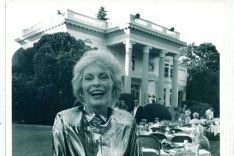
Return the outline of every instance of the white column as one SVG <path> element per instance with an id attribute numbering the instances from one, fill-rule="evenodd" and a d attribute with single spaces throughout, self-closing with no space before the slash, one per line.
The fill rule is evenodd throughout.
<path id="1" fill-rule="evenodd" d="M 159 74 L 158 89 L 158 100 L 159 98 L 161 99 L 161 103 L 165 102 L 164 101 L 163 97 L 164 91 L 164 78 L 165 62 L 165 51 L 163 51 L 160 53 L 159 64 Z"/>
<path id="2" fill-rule="evenodd" d="M 178 78 L 178 57 L 179 56 L 175 55 L 173 57 L 173 63 L 172 78 L 172 105 L 171 105 L 173 108 L 178 106 L 178 86 L 177 82 Z"/>
<path id="3" fill-rule="evenodd" d="M 131 68 L 132 52 L 132 41 L 131 43 L 130 39 L 127 39 L 126 43 L 125 44 L 125 70 L 124 85 L 124 92 L 127 93 L 131 93 L 131 78 L 130 74 L 132 69 Z"/>
<path id="4" fill-rule="evenodd" d="M 149 50 L 152 48 L 148 46 L 145 46 L 143 49 L 143 70 L 142 85 L 141 100 L 141 105 L 145 105 L 147 104 L 148 88 L 148 72 L 149 56 Z"/>

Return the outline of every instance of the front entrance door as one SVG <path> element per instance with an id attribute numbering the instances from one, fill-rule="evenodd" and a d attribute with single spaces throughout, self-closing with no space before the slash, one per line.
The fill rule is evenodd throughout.
<path id="1" fill-rule="evenodd" d="M 138 99 L 139 102 L 140 100 L 140 92 L 139 85 L 135 84 L 132 84 L 131 87 L 131 94 L 135 97 L 133 98 Z"/>

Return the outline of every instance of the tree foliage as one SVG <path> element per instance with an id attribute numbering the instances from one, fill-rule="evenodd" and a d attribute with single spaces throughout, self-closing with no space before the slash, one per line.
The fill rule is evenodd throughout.
<path id="1" fill-rule="evenodd" d="M 84 41 L 78 40 L 66 33 L 56 33 L 51 35 L 44 35 L 32 48 L 24 49 L 21 48 L 16 51 L 12 59 L 12 98 L 13 102 L 12 106 L 13 116 L 13 121 L 37 124 L 37 123 L 44 124 L 52 124 L 55 116 L 58 111 L 71 107 L 73 104 L 74 99 L 72 91 L 71 81 L 72 77 L 73 67 L 84 52 L 89 48 L 85 46 Z"/>
<path id="2" fill-rule="evenodd" d="M 104 21 L 108 20 L 108 18 L 106 18 L 107 14 L 107 12 L 103 6 L 102 5 L 99 9 L 97 16 L 97 19 Z"/>
<path id="3" fill-rule="evenodd" d="M 187 89 L 187 100 L 195 100 L 201 102 L 208 103 L 212 105 L 216 111 L 217 115 L 219 112 L 219 93 L 220 95 L 219 86 L 219 82 L 220 76 L 219 78 L 220 69 L 219 71 L 220 58 L 219 53 L 214 45 L 210 43 L 203 43 L 198 46 L 191 44 L 186 47 L 183 48 L 182 51 L 180 59 L 182 63 L 186 65 L 188 70 Z"/>

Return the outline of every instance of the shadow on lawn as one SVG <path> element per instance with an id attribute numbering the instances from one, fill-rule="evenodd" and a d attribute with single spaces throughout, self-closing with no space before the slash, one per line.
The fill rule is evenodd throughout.
<path id="1" fill-rule="evenodd" d="M 210 150 L 212 156 L 220 156 L 220 142 L 221 141 L 217 140 L 212 141 L 214 140 L 210 141 L 211 148 L 211 152 Z"/>
<path id="2" fill-rule="evenodd" d="M 51 156 L 52 154 L 52 135 L 51 131 L 52 127 L 50 126 L 45 126 L 29 125 L 13 124 L 12 131 L 12 156 Z"/>

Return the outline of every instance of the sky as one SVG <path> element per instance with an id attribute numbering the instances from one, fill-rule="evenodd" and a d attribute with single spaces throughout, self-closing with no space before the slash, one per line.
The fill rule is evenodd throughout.
<path id="1" fill-rule="evenodd" d="M 77 4 L 70 1 L 65 3 L 33 2 L 6 2 L 6 29 L 7 53 L 12 54 L 21 46 L 13 40 L 21 36 L 21 30 L 56 15 L 58 10 L 70 9 L 82 14 L 90 16 L 95 18 L 100 6 L 104 6 L 107 11 L 107 17 L 114 22 L 120 22 L 129 18 L 130 14 L 134 15 L 138 12 L 141 16 L 141 18 L 151 21 L 154 23 L 164 26 L 168 28 L 174 27 L 176 31 L 180 32 L 180 39 L 189 44 L 195 42 L 196 46 L 204 42 L 209 42 L 215 45 L 219 52 L 222 52 L 226 43 L 225 33 L 226 29 L 226 7 L 224 2 L 220 1 L 193 2 L 175 1 L 167 2 L 149 0 L 144 2 L 136 1 L 130 1 L 126 2 L 120 1 L 100 1 L 96 2 L 88 0 L 80 0 Z"/>

